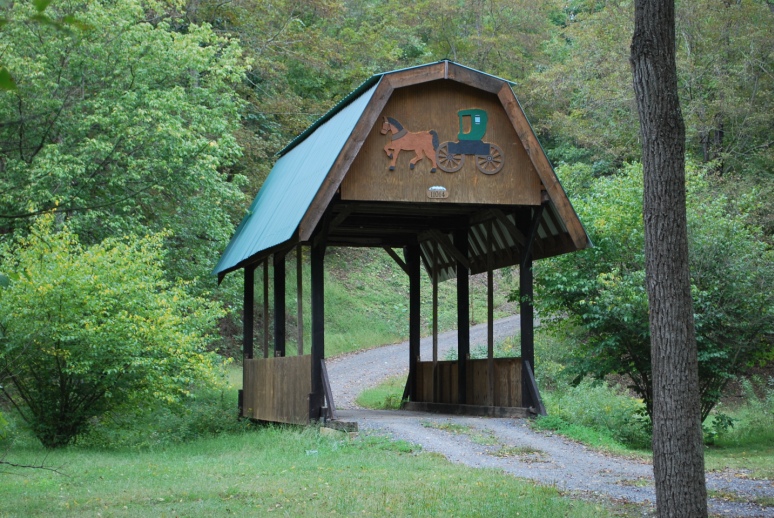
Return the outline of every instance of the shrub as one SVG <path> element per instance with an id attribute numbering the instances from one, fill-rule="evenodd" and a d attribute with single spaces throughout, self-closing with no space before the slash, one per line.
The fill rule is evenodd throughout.
<path id="1" fill-rule="evenodd" d="M 601 379 L 615 373 L 628 377 L 633 390 L 644 400 L 649 413 L 652 407 L 649 313 L 645 284 L 644 240 L 642 216 L 642 173 L 640 164 L 632 164 L 615 177 L 597 179 L 585 196 L 576 197 L 576 207 L 595 246 L 583 251 L 537 262 L 535 277 L 539 294 L 534 299 L 543 317 L 556 316 L 569 319 L 584 331 L 574 348 L 571 367 L 575 372 L 577 381 L 588 375 Z M 773 359 L 774 309 L 774 251 L 764 240 L 760 229 L 750 223 L 748 215 L 754 208 L 756 197 L 740 195 L 735 201 L 717 195 L 696 167 L 689 167 L 687 179 L 690 264 L 698 355 L 702 419 L 706 417 L 718 400 L 727 382 L 753 364 L 763 364 Z M 578 180 L 570 177 L 569 186 Z"/>
<path id="2" fill-rule="evenodd" d="M 544 398 L 549 416 L 541 419 L 543 427 L 561 430 L 563 423 L 586 427 L 597 431 L 627 446 L 637 448 L 649 448 L 651 440 L 651 425 L 643 402 L 632 398 L 620 389 L 603 382 L 596 381 L 586 378 L 576 386 L 568 387 L 564 390 L 545 394 Z"/>
<path id="3" fill-rule="evenodd" d="M 28 237 L 18 239 L 13 246 L 2 251 L 5 272 L 15 272 L 8 286 L 0 292 L 0 328 L 3 338 L 0 356 L 0 379 L 7 379 L 1 390 L 45 447 L 65 446 L 87 431 L 94 419 L 124 405 L 152 401 L 175 402 L 188 395 L 196 385 L 216 383 L 214 367 L 219 357 L 205 350 L 221 310 L 217 305 L 188 294 L 183 285 L 173 285 L 164 279 L 162 268 L 162 235 L 139 238 L 109 239 L 88 248 L 81 247 L 75 235 L 65 229 L 54 233 L 52 217 L 44 217 L 36 224 Z"/>

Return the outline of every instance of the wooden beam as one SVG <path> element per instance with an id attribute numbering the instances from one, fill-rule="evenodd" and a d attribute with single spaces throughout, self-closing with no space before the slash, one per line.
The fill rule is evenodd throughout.
<path id="1" fill-rule="evenodd" d="M 303 336 L 304 332 L 303 311 L 303 253 L 302 246 L 298 244 L 296 251 L 297 305 L 297 352 L 298 356 L 303 355 Z"/>
<path id="2" fill-rule="evenodd" d="M 445 71 L 446 68 L 443 62 L 426 66 L 422 66 L 399 71 L 389 74 L 384 79 L 388 79 L 393 88 L 399 88 L 427 82 L 435 80 L 444 79 Z"/>
<path id="3" fill-rule="evenodd" d="M 466 404 L 467 384 L 467 361 L 470 352 L 469 285 L 469 272 L 466 264 L 458 260 L 457 265 L 457 296 L 458 330 L 458 404 Z M 461 257 L 467 257 L 468 249 L 468 228 L 461 228 L 454 231 L 454 246 Z"/>
<path id="4" fill-rule="evenodd" d="M 246 267 L 244 270 L 244 293 L 243 316 L 243 359 L 253 359 L 254 340 L 253 336 L 254 324 L 254 279 L 255 267 Z"/>
<path id="5" fill-rule="evenodd" d="M 456 242 L 452 243 L 452 242 L 447 235 L 437 230 L 433 229 L 428 231 L 426 234 L 439 243 L 446 253 L 453 257 L 456 262 L 462 264 L 466 269 L 470 269 L 470 263 L 467 255 L 468 245 L 466 241 L 463 254 L 460 250 L 461 250 Z M 464 230 L 467 237 L 467 229 Z"/>
<path id="6" fill-rule="evenodd" d="M 409 387 L 408 395 L 410 401 L 417 401 L 417 364 L 420 359 L 421 324 L 420 271 L 420 258 L 419 243 L 410 245 L 405 248 L 406 261 L 409 273 Z"/>
<path id="7" fill-rule="evenodd" d="M 319 420 L 324 402 L 324 391 L 322 373 L 322 362 L 325 356 L 324 348 L 324 265 L 325 243 L 319 242 L 311 247 L 311 295 L 312 331 L 311 358 L 312 362 L 311 373 L 311 392 L 309 398 L 309 414 L 311 420 Z"/>
<path id="8" fill-rule="evenodd" d="M 386 247 L 382 247 L 390 256 L 401 268 L 407 275 L 410 275 L 409 269 L 406 263 L 392 248 Z"/>
<path id="9" fill-rule="evenodd" d="M 487 355 L 488 399 L 490 406 L 494 406 L 494 362 L 493 358 L 494 350 L 494 315 L 493 311 L 494 307 L 493 284 L 493 263 L 492 248 L 494 243 L 493 236 L 493 230 L 494 222 L 490 220 L 487 227 L 487 328 Z"/>
<path id="10" fill-rule="evenodd" d="M 286 281 L 285 274 L 286 272 L 284 255 L 279 256 L 275 255 L 273 264 L 274 276 L 274 357 L 285 357 L 286 335 Z"/>
<path id="11" fill-rule="evenodd" d="M 435 365 L 438 360 L 438 280 L 439 254 L 437 242 L 432 241 L 433 259 L 431 271 L 432 271 L 432 359 Z"/>
<path id="12" fill-rule="evenodd" d="M 496 215 L 497 221 L 503 225 L 512 237 L 516 243 L 525 246 L 526 238 L 522 232 L 518 229 L 514 223 L 510 221 L 506 215 L 499 209 L 493 209 L 493 213 Z"/>
<path id="13" fill-rule="evenodd" d="M 392 93 L 393 89 L 389 79 L 383 76 L 369 103 L 346 142 L 315 196 L 299 226 L 299 241 L 305 241 L 309 239 L 340 185 L 378 117 Z"/>
<path id="14" fill-rule="evenodd" d="M 522 109 L 509 84 L 503 84 L 498 93 L 499 98 L 539 176 L 548 194 L 569 232 L 577 249 L 584 249 L 590 244 L 584 229 L 567 196 L 536 137 Z"/>
<path id="15" fill-rule="evenodd" d="M 338 227 L 342 223 L 353 213 L 356 208 L 356 204 L 350 204 L 344 206 L 343 210 L 339 213 L 331 220 L 330 227 L 334 229 Z"/>
<path id="16" fill-rule="evenodd" d="M 268 359 L 269 343 L 269 279 L 268 256 L 263 262 L 263 357 Z"/>
<path id="17" fill-rule="evenodd" d="M 454 63 L 448 63 L 448 79 L 453 80 L 490 93 L 498 93 L 503 86 L 508 86 L 507 82 L 501 79 L 464 67 L 458 65 Z"/>

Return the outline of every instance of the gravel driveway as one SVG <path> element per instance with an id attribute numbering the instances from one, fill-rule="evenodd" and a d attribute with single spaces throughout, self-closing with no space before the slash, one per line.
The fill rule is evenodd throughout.
<path id="1" fill-rule="evenodd" d="M 384 434 L 419 445 L 424 450 L 442 454 L 451 461 L 477 467 L 498 469 L 522 478 L 529 479 L 591 498 L 603 497 L 643 505 L 645 512 L 652 512 L 655 499 L 652 466 L 648 461 L 620 457 L 598 452 L 559 436 L 532 430 L 524 419 L 464 417 L 401 411 L 375 411 L 358 408 L 354 402 L 358 393 L 388 377 L 408 372 L 408 343 L 404 342 L 328 360 L 328 370 L 340 421 L 356 421 L 363 432 Z M 723 516 L 774 517 L 774 507 L 762 507 L 754 503 L 755 499 L 774 498 L 774 482 L 765 480 L 750 480 L 744 472 L 727 471 L 707 474 L 707 487 L 727 497 L 710 499 L 710 512 Z M 520 317 L 514 316 L 495 322 L 495 340 L 514 335 L 518 330 Z M 449 349 L 456 346 L 456 331 L 439 335 L 439 359 Z M 486 344 L 486 325 L 471 326 L 471 347 Z M 431 358 L 431 339 L 422 339 L 421 354 L 423 359 Z"/>

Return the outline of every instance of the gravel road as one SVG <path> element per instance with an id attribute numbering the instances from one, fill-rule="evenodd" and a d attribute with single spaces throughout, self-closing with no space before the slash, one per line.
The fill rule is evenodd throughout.
<path id="1" fill-rule="evenodd" d="M 408 371 L 408 343 L 404 342 L 328 360 L 328 370 L 340 421 L 357 421 L 362 432 L 383 434 L 421 446 L 422 450 L 440 453 L 452 461 L 476 467 L 498 469 L 522 478 L 529 479 L 589 498 L 604 498 L 641 504 L 646 515 L 652 513 L 655 499 L 652 465 L 647 461 L 620 457 L 598 452 L 559 436 L 532 430 L 525 420 L 452 416 L 402 411 L 375 411 L 358 408 L 354 402 L 358 393 L 388 377 Z M 774 517 L 774 507 L 763 507 L 753 502 L 762 498 L 774 500 L 774 482 L 766 480 L 753 480 L 744 472 L 726 471 L 707 474 L 707 488 L 720 497 L 710 499 L 710 512 L 719 516 Z M 514 316 L 495 322 L 495 340 L 514 335 L 518 330 L 520 317 Z M 439 359 L 449 349 L 456 346 L 456 331 L 439 335 Z M 471 326 L 471 347 L 486 343 L 486 325 Z M 431 339 L 422 339 L 421 358 L 431 358 Z"/>

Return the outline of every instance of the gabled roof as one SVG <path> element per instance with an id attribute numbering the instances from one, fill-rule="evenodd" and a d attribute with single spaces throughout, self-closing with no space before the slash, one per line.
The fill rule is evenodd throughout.
<path id="1" fill-rule="evenodd" d="M 311 202 L 373 95 L 377 85 L 373 85 L 347 104 L 339 107 L 335 114 L 316 124 L 319 131 L 309 132 L 303 140 L 296 138 L 292 153 L 286 151 L 275 164 L 216 266 L 213 273 L 222 274 L 240 267 L 254 255 L 273 248 L 291 239 Z"/>
<path id="2" fill-rule="evenodd" d="M 516 227 L 536 209 L 529 207 L 487 207 L 464 205 L 425 206 L 376 203 L 367 204 L 337 201 L 337 190 L 394 90 L 432 81 L 445 80 L 461 83 L 497 96 L 538 174 L 545 191 L 544 209 L 536 232 L 536 242 L 532 251 L 536 259 L 585 248 L 591 243 L 533 132 L 511 88 L 510 82 L 449 61 L 440 62 L 375 75 L 365 82 L 295 139 L 285 148 L 227 247 L 214 271 L 221 279 L 226 273 L 257 262 L 276 252 L 283 252 L 299 242 L 308 242 L 322 220 L 324 214 L 328 214 L 330 244 L 336 245 L 400 247 L 408 235 L 421 244 L 423 262 L 429 270 L 436 264 L 441 280 L 454 276 L 454 259 L 449 247 L 430 246 L 434 240 L 441 243 L 450 232 L 446 221 L 463 221 L 470 230 L 469 259 L 471 272 L 476 273 L 492 262 L 491 247 L 495 247 L 496 267 L 517 263 L 523 250 L 524 234 Z M 482 259 L 482 243 L 490 243 L 489 263 Z M 379 229 L 384 228 L 389 221 L 392 235 L 378 236 Z M 437 225 L 430 232 L 429 221 Z M 434 251 L 438 257 L 432 261 Z"/>

